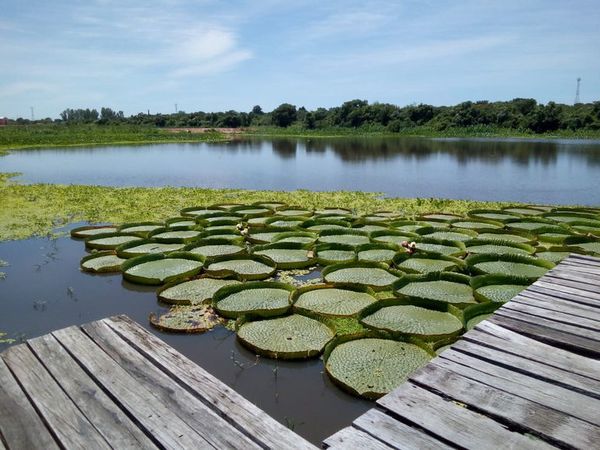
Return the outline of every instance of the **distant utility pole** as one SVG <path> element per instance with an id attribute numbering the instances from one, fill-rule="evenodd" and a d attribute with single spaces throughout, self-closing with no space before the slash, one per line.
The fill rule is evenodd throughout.
<path id="1" fill-rule="evenodd" d="M 175 113 L 179 112 L 178 111 L 178 105 L 179 104 L 175 103 Z"/>
<path id="2" fill-rule="evenodd" d="M 574 103 L 576 105 L 580 103 L 580 88 L 581 78 L 579 77 L 577 78 L 577 82 L 576 93 Z"/>
<path id="3" fill-rule="evenodd" d="M 33 122 L 34 118 L 34 107 L 32 106 L 30 107 L 31 113 L 31 119 Z"/>

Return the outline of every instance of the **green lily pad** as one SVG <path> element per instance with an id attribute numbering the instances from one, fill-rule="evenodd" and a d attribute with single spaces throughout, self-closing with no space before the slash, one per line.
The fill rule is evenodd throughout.
<path id="1" fill-rule="evenodd" d="M 507 254 L 526 255 L 530 255 L 535 252 L 535 248 L 526 244 L 515 243 L 510 241 L 501 241 L 491 240 L 475 239 L 465 243 L 467 252 L 474 254 L 488 253 L 493 254 Z"/>
<path id="2" fill-rule="evenodd" d="M 474 220 L 468 220 L 460 219 L 455 221 L 451 222 L 451 226 L 454 228 L 474 230 L 475 231 L 481 230 L 481 231 L 493 229 L 500 229 L 504 227 L 504 223 L 497 221 L 485 220 L 487 221 L 481 220 L 476 221 Z"/>
<path id="3" fill-rule="evenodd" d="M 297 314 L 286 317 L 242 323 L 236 335 L 242 344 L 259 354 L 266 357 L 284 359 L 304 359 L 314 357 L 321 354 L 326 344 L 334 337 L 334 332 L 328 327 L 319 321 Z"/>
<path id="4" fill-rule="evenodd" d="M 502 210 L 507 212 L 509 213 L 513 213 L 523 215 L 535 216 L 543 214 L 546 211 L 539 209 L 530 208 L 522 207 L 509 207 L 507 208 L 503 208 Z"/>
<path id="5" fill-rule="evenodd" d="M 592 237 L 574 237 L 576 236 L 565 239 L 564 244 L 569 247 L 572 247 L 578 250 L 588 253 L 596 254 L 600 254 L 600 239 Z"/>
<path id="6" fill-rule="evenodd" d="M 502 230 L 496 231 L 489 231 L 479 234 L 476 238 L 483 240 L 494 240 L 507 241 L 519 243 L 530 243 L 535 240 L 535 236 L 529 234 L 518 232 L 509 232 Z"/>
<path id="7" fill-rule="evenodd" d="M 405 241 L 413 241 L 416 237 L 420 237 L 417 234 L 409 232 L 403 232 L 391 230 L 387 230 L 383 231 L 375 232 L 371 233 L 372 242 L 385 243 L 389 243 L 397 245 L 401 245 Z"/>
<path id="8" fill-rule="evenodd" d="M 462 261 L 453 257 L 436 254 L 430 254 L 422 252 L 417 252 L 412 255 L 405 253 L 400 253 L 395 256 L 394 262 L 395 267 L 407 273 L 419 273 L 424 274 L 436 272 L 443 272 L 456 270 L 463 266 Z"/>
<path id="9" fill-rule="evenodd" d="M 276 263 L 272 260 L 264 256 L 256 255 L 245 255 L 222 256 L 211 258 L 207 261 L 206 272 L 210 275 L 217 278 L 225 278 L 234 277 L 242 281 L 255 280 L 262 280 L 270 277 L 276 272 Z"/>
<path id="10" fill-rule="evenodd" d="M 262 227 L 258 228 L 254 229 L 251 229 L 249 234 L 247 236 L 248 241 L 254 244 L 261 244 L 272 243 L 275 238 L 279 235 L 284 232 L 290 232 L 289 228 L 281 227 Z"/>
<path id="11" fill-rule="evenodd" d="M 310 219 L 302 223 L 301 228 L 311 231 L 316 232 L 320 232 L 328 230 L 336 230 L 347 229 L 351 227 L 350 223 L 342 220 L 330 220 L 314 219 Z"/>
<path id="12" fill-rule="evenodd" d="M 390 226 L 395 230 L 402 232 L 415 232 L 423 227 L 427 227 L 431 226 L 426 222 L 422 221 L 410 221 L 403 220 L 399 221 L 391 222 Z"/>
<path id="13" fill-rule="evenodd" d="M 428 340 L 457 335 L 463 330 L 463 323 L 454 315 L 448 312 L 429 309 L 411 305 L 395 305 L 393 306 L 385 306 L 373 313 L 368 315 L 361 320 L 362 324 L 368 327 L 376 329 L 404 335 L 414 335 Z"/>
<path id="14" fill-rule="evenodd" d="M 518 219 L 519 215 L 510 213 L 502 210 L 484 209 L 477 209 L 471 210 L 468 214 L 468 216 L 477 219 L 483 219 L 499 221 L 503 222 L 504 220 Z"/>
<path id="15" fill-rule="evenodd" d="M 481 254 L 467 258 L 467 263 L 471 270 L 478 274 L 494 274 L 515 276 L 527 278 L 533 280 L 538 278 L 545 274 L 545 272 L 554 267 L 553 263 L 527 256 L 517 255 L 507 255 Z"/>
<path id="16" fill-rule="evenodd" d="M 489 319 L 493 314 L 494 313 L 486 313 L 488 314 L 483 314 L 476 316 L 473 317 L 467 321 L 465 327 L 467 331 L 471 330 L 477 326 L 475 325 L 477 325 L 485 320 Z"/>
<path id="17" fill-rule="evenodd" d="M 427 275 L 409 275 L 403 278 L 394 285 L 394 292 L 398 295 L 421 302 L 420 301 L 452 304 L 459 307 L 463 307 L 472 304 L 477 303 L 474 296 L 473 291 L 469 283 L 470 280 L 468 276 L 452 273 L 441 272 Z"/>
<path id="18" fill-rule="evenodd" d="M 112 251 L 102 251 L 87 256 L 82 259 L 80 265 L 81 269 L 87 272 L 101 273 L 120 272 L 122 263 L 126 260 L 119 257 Z"/>
<path id="19" fill-rule="evenodd" d="M 367 244 L 356 247 L 357 260 L 362 261 L 369 261 L 376 262 L 391 263 L 394 257 L 401 249 L 396 245 L 392 244 L 374 243 L 376 244 Z"/>
<path id="20" fill-rule="evenodd" d="M 476 238 L 478 235 L 478 233 L 474 231 L 465 229 L 448 229 L 432 227 L 425 227 L 417 229 L 417 233 L 425 238 L 437 239 L 444 240 L 464 242 Z"/>
<path id="21" fill-rule="evenodd" d="M 165 227 L 153 231 L 148 236 L 154 241 L 168 243 L 188 243 L 199 238 L 202 231 L 188 229 L 188 227 Z"/>
<path id="22" fill-rule="evenodd" d="M 204 258 L 199 255 L 194 255 L 187 252 L 173 252 L 166 256 L 161 254 L 154 254 L 137 257 L 128 260 L 122 265 L 123 277 L 127 280 L 135 283 L 153 285 L 157 285 L 172 282 L 190 277 L 197 274 L 202 270 Z"/>
<path id="23" fill-rule="evenodd" d="M 399 278 L 399 274 L 393 273 L 386 264 L 370 262 L 351 262 L 332 265 L 325 268 L 322 273 L 325 281 L 329 283 L 342 283 L 370 287 L 375 290 L 384 290 L 390 287 Z"/>
<path id="24" fill-rule="evenodd" d="M 278 269 L 298 269 L 314 265 L 316 260 L 309 244 L 283 243 L 274 243 L 269 245 L 255 246 L 252 250 L 253 254 L 265 256 L 272 259 L 276 264 Z"/>
<path id="25" fill-rule="evenodd" d="M 277 214 L 281 216 L 301 216 L 308 217 L 312 216 L 312 211 L 307 210 L 302 208 L 285 208 L 287 209 L 282 209 L 277 211 Z"/>
<path id="26" fill-rule="evenodd" d="M 476 293 L 489 301 L 503 303 L 509 301 L 526 288 L 526 286 L 518 285 L 514 285 L 505 284 L 501 285 L 494 285 L 484 286 L 476 290 Z"/>
<path id="27" fill-rule="evenodd" d="M 344 342 L 334 348 L 329 354 L 325 362 L 325 366 L 327 373 L 335 383 L 353 394 L 369 399 L 376 399 L 392 391 L 404 382 L 413 372 L 427 364 L 432 357 L 424 350 L 413 344 L 386 339 L 364 338 Z"/>
<path id="28" fill-rule="evenodd" d="M 138 222 L 136 223 L 132 223 L 124 224 L 119 227 L 119 232 L 124 233 L 133 234 L 137 234 L 143 237 L 147 237 L 149 233 L 158 229 L 164 227 L 164 224 L 156 222 Z"/>
<path id="29" fill-rule="evenodd" d="M 118 229 L 116 226 L 108 225 L 104 225 L 100 226 L 85 226 L 72 229 L 70 233 L 72 238 L 76 238 L 83 239 L 100 234 L 116 233 Z"/>
<path id="30" fill-rule="evenodd" d="M 444 221 L 450 221 L 460 219 L 461 217 L 454 214 L 446 213 L 431 213 L 433 214 L 429 214 L 421 215 L 420 217 L 427 220 Z"/>
<path id="31" fill-rule="evenodd" d="M 141 237 L 133 234 L 113 233 L 108 233 L 104 234 L 98 234 L 90 237 L 85 240 L 85 244 L 86 248 L 101 250 L 114 250 L 120 245 L 130 242 L 142 240 Z"/>
<path id="32" fill-rule="evenodd" d="M 245 314 L 252 314 L 253 316 L 268 317 L 281 315 L 285 313 L 289 310 L 291 305 L 290 296 L 294 290 L 293 286 L 287 284 L 275 282 L 251 282 L 238 285 L 225 287 L 219 290 L 213 297 L 213 307 L 223 316 L 229 318 L 237 318 Z"/>
<path id="33" fill-rule="evenodd" d="M 157 295 L 159 300 L 167 303 L 185 305 L 198 305 L 204 303 L 209 302 L 217 291 L 223 287 L 227 286 L 241 284 L 236 280 L 215 279 L 204 277 L 175 284 L 170 284 L 158 291 Z"/>
<path id="34" fill-rule="evenodd" d="M 309 313 L 313 313 L 327 316 L 346 317 L 356 315 L 366 307 L 376 302 L 377 300 L 373 292 L 368 289 L 338 287 L 329 285 L 315 285 L 298 289 L 292 296 L 294 311 Z"/>
<path id="35" fill-rule="evenodd" d="M 369 237 L 367 233 L 351 229 L 345 229 L 343 230 L 325 230 L 321 232 L 318 241 L 320 243 L 349 245 L 356 246 L 370 243 Z"/>
<path id="36" fill-rule="evenodd" d="M 342 263 L 343 262 L 351 262 L 356 259 L 356 255 L 354 247 L 349 245 L 335 244 L 320 244 L 315 247 L 315 252 L 317 259 L 317 263 L 323 266 Z"/>
<path id="37" fill-rule="evenodd" d="M 448 256 L 457 256 L 464 255 L 466 250 L 465 245 L 460 241 L 451 241 L 421 237 L 415 239 L 416 247 L 418 250 L 430 253 L 435 253 Z"/>
<path id="38" fill-rule="evenodd" d="M 244 246 L 236 244 L 227 239 L 222 239 L 215 238 L 211 239 L 203 239 L 187 246 L 186 250 L 192 253 L 202 255 L 206 257 L 211 257 L 240 254 L 246 250 Z"/>
<path id="39" fill-rule="evenodd" d="M 193 227 L 197 225 L 196 221 L 193 219 L 189 217 L 173 217 L 175 218 L 170 218 L 165 221 L 165 224 L 169 227 Z"/>
<path id="40" fill-rule="evenodd" d="M 194 207 L 185 208 L 180 211 L 181 216 L 198 217 L 202 217 L 209 216 L 216 213 L 223 212 L 223 210 L 219 208 L 199 206 Z"/>
<path id="41" fill-rule="evenodd" d="M 185 246 L 185 244 L 177 243 L 173 244 L 157 242 L 153 240 L 146 239 L 127 243 L 126 243 L 117 247 L 116 250 L 117 255 L 122 258 L 130 258 L 149 254 L 166 253 L 182 250 Z"/>
<path id="42" fill-rule="evenodd" d="M 287 243 L 308 244 L 312 244 L 317 241 L 318 235 L 310 232 L 296 231 L 291 231 L 289 232 L 284 232 L 279 234 L 272 239 L 272 243 Z"/>
<path id="43" fill-rule="evenodd" d="M 201 333 L 207 331 L 224 322 L 213 310 L 209 305 L 197 305 L 195 306 L 174 306 L 167 313 L 159 315 L 151 314 L 149 318 L 151 324 L 155 327 L 161 330 L 170 332 Z"/>

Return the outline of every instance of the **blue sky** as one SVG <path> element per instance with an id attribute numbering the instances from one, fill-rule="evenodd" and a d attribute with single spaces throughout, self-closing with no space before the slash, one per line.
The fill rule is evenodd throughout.
<path id="1" fill-rule="evenodd" d="M 256 0 L 248 1 L 176 0 L 1 1 L 0 8 L 0 116 L 29 117 L 33 105 L 36 117 L 56 117 L 65 108 L 108 106 L 132 115 L 138 112 L 173 112 L 175 103 L 184 111 L 250 110 L 256 103 L 269 111 L 284 101 L 309 108 L 334 106 L 355 98 L 406 105 L 412 103 L 453 104 L 466 100 L 506 100 L 516 97 L 532 97 L 540 101 L 573 102 L 577 76 L 582 78 L 581 101 L 600 101 L 600 9 L 597 0 L 499 0 L 415 0 L 381 1 Z"/>

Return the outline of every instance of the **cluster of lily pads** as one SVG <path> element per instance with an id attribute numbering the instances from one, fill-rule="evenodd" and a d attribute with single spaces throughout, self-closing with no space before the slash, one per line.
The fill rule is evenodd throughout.
<path id="1" fill-rule="evenodd" d="M 151 324 L 166 331 L 203 332 L 219 324 L 233 324 L 240 342 L 255 353 L 269 358 L 300 359 L 322 356 L 327 374 L 342 388 L 365 398 L 376 398 L 392 390 L 416 370 L 548 270 L 571 252 L 600 255 L 600 208 L 557 208 L 542 206 L 518 206 L 495 210 L 472 210 L 464 217 L 446 213 L 432 213 L 410 218 L 392 210 L 360 215 L 338 206 L 314 211 L 271 201 L 248 205 L 230 204 L 184 208 L 178 216 L 159 222 L 126 223 L 119 226 L 87 226 L 72 230 L 72 237 L 84 239 L 90 254 L 81 260 L 81 270 L 92 272 L 122 272 L 124 279 L 136 284 L 159 285 L 158 301 L 172 305 L 168 313 L 150 316 Z"/>

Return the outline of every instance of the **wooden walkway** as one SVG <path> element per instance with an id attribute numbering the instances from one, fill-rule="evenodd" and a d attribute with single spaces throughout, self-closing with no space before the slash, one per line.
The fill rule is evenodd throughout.
<path id="1" fill-rule="evenodd" d="M 0 355 L 0 449 L 123 449 L 144 448 L 201 449 L 316 448 L 301 437 L 279 423 L 201 368 L 127 318 L 120 316 L 77 327 L 70 327 L 10 348 Z"/>
<path id="2" fill-rule="evenodd" d="M 443 449 L 456 447 L 474 449 L 578 448 L 585 449 L 600 448 L 600 259 L 576 255 L 572 255 L 543 277 L 501 308 L 491 317 L 463 336 L 461 340 L 417 372 L 404 384 L 378 401 L 375 407 L 326 440 L 325 445 L 337 449 Z"/>

